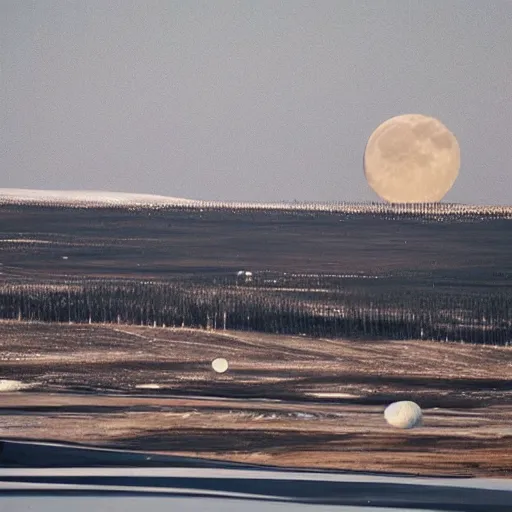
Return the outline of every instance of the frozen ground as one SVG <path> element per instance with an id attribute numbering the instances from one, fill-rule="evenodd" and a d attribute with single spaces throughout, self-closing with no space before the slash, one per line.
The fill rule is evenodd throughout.
<path id="1" fill-rule="evenodd" d="M 19 392 L 9 388 L 0 393 L 0 433 L 1 437 L 69 441 L 280 465 L 326 467 L 405 472 L 493 476 L 512 476 L 512 349 L 423 342 L 354 342 L 232 332 L 218 332 L 111 325 L 58 325 L 0 322 L 0 378 L 14 380 L 31 388 Z M 383 416 L 384 407 L 394 400 L 411 399 L 423 406 L 424 426 L 408 432 L 388 427 Z M 211 360 L 221 355 L 231 364 L 226 374 L 217 374 L 211 370 Z"/>

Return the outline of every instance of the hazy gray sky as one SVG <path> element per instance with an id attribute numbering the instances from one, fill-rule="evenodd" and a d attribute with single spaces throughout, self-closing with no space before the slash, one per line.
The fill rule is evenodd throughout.
<path id="1" fill-rule="evenodd" d="M 480 0 L 380 0 L 252 1 L 0 0 L 1 94 L 0 187 L 63 189 L 97 189 L 170 195 L 200 199 L 350 201 L 378 200 L 363 178 L 362 157 L 368 136 L 383 120 L 395 115 L 412 112 L 436 116 L 455 133 L 461 146 L 462 166 L 459 177 L 445 201 L 498 204 L 512 204 L 512 2 Z"/>

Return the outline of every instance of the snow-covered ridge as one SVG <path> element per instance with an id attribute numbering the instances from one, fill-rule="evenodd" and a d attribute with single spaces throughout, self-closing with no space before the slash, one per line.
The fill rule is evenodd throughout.
<path id="1" fill-rule="evenodd" d="M 147 194 L 124 193 L 103 191 L 87 191 L 83 190 L 75 191 L 38 190 L 28 189 L 22 189 L 0 188 L 0 204 L 39 204 L 50 203 L 58 205 L 95 205 L 117 205 L 130 206 L 155 204 L 168 205 L 181 205 L 194 203 L 195 201 L 182 198 L 171 197 Z"/>
<path id="2" fill-rule="evenodd" d="M 492 206 L 449 203 L 413 203 L 405 204 L 340 202 L 334 203 L 302 202 L 276 202 L 268 203 L 258 202 L 206 201 L 156 195 L 97 191 L 62 191 L 0 188 L 0 205 L 16 205 L 59 206 L 73 208 L 117 207 L 124 208 L 147 208 L 156 210 L 171 207 L 179 207 L 197 209 L 256 210 L 270 210 L 320 212 L 339 212 L 347 214 L 366 214 L 396 217 L 411 215 L 432 219 L 441 219 L 445 217 L 456 217 L 461 220 L 473 218 L 503 218 L 512 219 L 512 206 Z"/>

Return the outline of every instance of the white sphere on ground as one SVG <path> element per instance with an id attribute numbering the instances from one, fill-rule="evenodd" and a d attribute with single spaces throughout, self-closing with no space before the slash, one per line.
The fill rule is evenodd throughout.
<path id="1" fill-rule="evenodd" d="M 399 401 L 391 404 L 384 410 L 384 416 L 388 424 L 397 428 L 408 429 L 421 426 L 422 422 L 422 410 L 415 402 L 409 401 Z"/>
<path id="2" fill-rule="evenodd" d="M 224 358 L 217 358 L 212 361 L 212 367 L 215 372 L 219 373 L 223 373 L 227 371 L 229 364 L 228 366 L 228 361 Z"/>

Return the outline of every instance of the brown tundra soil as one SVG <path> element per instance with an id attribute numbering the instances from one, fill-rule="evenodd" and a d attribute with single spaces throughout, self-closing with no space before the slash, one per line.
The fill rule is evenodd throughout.
<path id="1" fill-rule="evenodd" d="M 470 476 L 512 477 L 512 348 L 418 341 L 347 341 L 224 331 L 207 331 L 115 325 L 65 325 L 12 322 L 0 322 L 0 437 L 4 439 L 30 439 L 58 441 L 285 466 Z M 425 412 L 422 427 L 401 431 L 385 424 L 383 409 L 395 400 L 415 400 Z M 211 361 L 216 357 L 226 357 L 230 365 L 225 375 L 212 372 Z"/>

